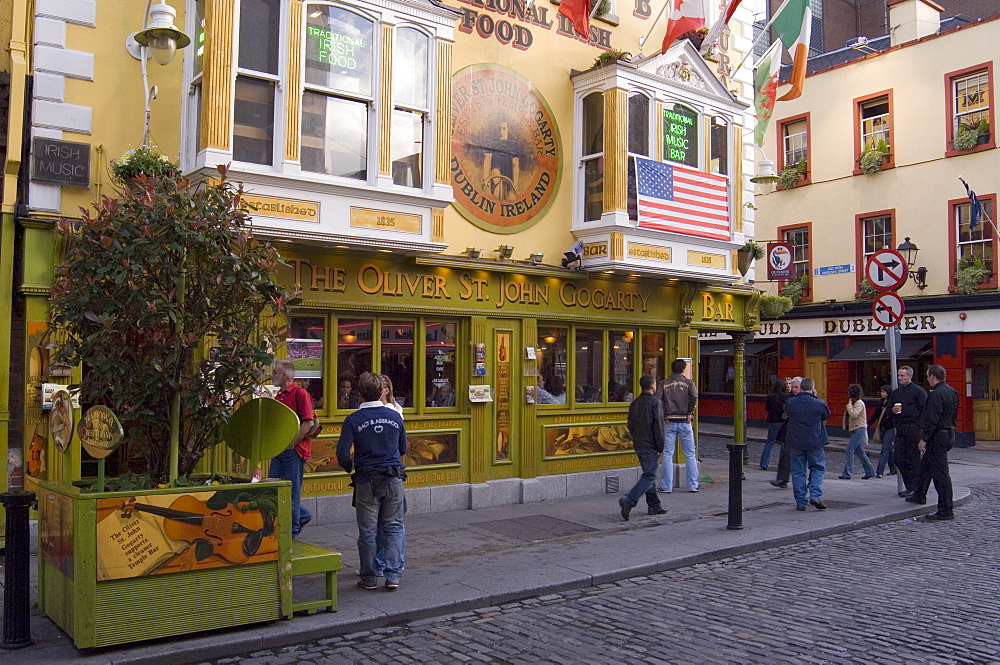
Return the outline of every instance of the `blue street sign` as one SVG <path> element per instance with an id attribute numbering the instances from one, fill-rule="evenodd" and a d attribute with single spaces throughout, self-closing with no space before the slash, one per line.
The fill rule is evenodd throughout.
<path id="1" fill-rule="evenodd" d="M 820 276 L 851 273 L 855 272 L 856 268 L 855 264 L 843 264 L 839 265 L 819 267 L 813 269 L 813 276 Z"/>

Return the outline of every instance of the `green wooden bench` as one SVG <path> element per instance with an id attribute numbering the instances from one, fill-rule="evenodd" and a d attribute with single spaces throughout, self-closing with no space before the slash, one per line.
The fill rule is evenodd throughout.
<path id="1" fill-rule="evenodd" d="M 323 607 L 332 612 L 337 610 L 337 572 L 342 568 L 342 560 L 341 553 L 293 539 L 291 551 L 291 570 L 292 578 L 302 575 L 322 573 L 326 575 L 326 594 L 324 599 L 297 602 L 293 602 L 291 608 L 292 613 L 302 611 L 312 614 Z M 292 618 L 290 613 L 286 618 Z"/>

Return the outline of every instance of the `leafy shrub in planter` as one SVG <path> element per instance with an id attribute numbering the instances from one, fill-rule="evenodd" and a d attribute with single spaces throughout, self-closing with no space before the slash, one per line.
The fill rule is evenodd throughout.
<path id="1" fill-rule="evenodd" d="M 51 296 L 51 315 L 56 343 L 54 358 L 61 363 L 85 366 L 81 386 L 81 401 L 88 405 L 106 405 L 114 411 L 123 425 L 125 456 L 132 472 L 148 474 L 153 485 L 169 480 L 171 415 L 179 412 L 179 475 L 188 475 L 208 448 L 217 443 L 234 407 L 266 379 L 265 370 L 274 360 L 273 350 L 285 335 L 269 322 L 296 301 L 273 278 L 281 259 L 274 247 L 252 237 L 247 205 L 242 199 L 242 189 L 226 182 L 226 167 L 220 165 L 221 180 L 215 184 L 195 183 L 178 175 L 177 167 L 146 147 L 116 162 L 116 176 L 127 184 L 116 198 L 103 197 L 77 221 L 61 220 L 56 229 L 66 243 L 65 257 L 57 269 Z"/>
<path id="2" fill-rule="evenodd" d="M 803 296 L 806 286 L 806 282 L 803 280 L 794 280 L 786 283 L 781 291 L 781 295 L 790 298 L 793 304 L 797 304 Z"/>
<path id="3" fill-rule="evenodd" d="M 760 302 L 760 310 L 762 318 L 773 319 L 778 318 L 792 309 L 794 306 L 792 299 L 786 296 L 780 296 L 762 295 Z"/>
<path id="4" fill-rule="evenodd" d="M 870 175 L 881 171 L 883 161 L 889 154 L 889 149 L 887 144 L 884 139 L 880 139 L 877 145 L 869 146 L 862 154 L 859 160 L 860 167 L 863 172 Z"/>
<path id="5" fill-rule="evenodd" d="M 976 257 L 971 260 L 966 259 L 962 261 L 961 267 L 957 271 L 955 275 L 956 290 L 962 294 L 973 294 L 978 292 L 980 286 L 991 272 L 981 258 Z"/>
<path id="6" fill-rule="evenodd" d="M 807 166 L 805 160 L 802 160 L 796 164 L 786 166 L 779 172 L 780 184 L 783 189 L 790 189 L 795 187 L 805 172 L 806 174 Z"/>
<path id="7" fill-rule="evenodd" d="M 763 246 L 757 243 L 752 239 L 748 239 L 741 249 L 748 253 L 751 253 L 754 259 L 758 260 L 763 258 L 765 254 L 765 250 Z"/>
<path id="8" fill-rule="evenodd" d="M 872 300 L 880 293 L 865 277 L 859 284 L 860 299 L 865 300 Z"/>

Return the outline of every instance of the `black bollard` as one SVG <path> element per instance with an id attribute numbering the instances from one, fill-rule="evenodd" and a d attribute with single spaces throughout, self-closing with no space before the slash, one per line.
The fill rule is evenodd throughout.
<path id="1" fill-rule="evenodd" d="M 35 493 L 21 491 L 0 494 L 0 500 L 6 511 L 6 522 L 5 535 L 6 539 L 3 638 L 2 647 L 9 649 L 25 647 L 33 643 L 30 632 L 30 552 L 29 509 L 35 501 Z"/>
<path id="2" fill-rule="evenodd" d="M 730 453 L 729 460 L 729 488 L 728 519 L 727 530 L 739 530 L 743 528 L 742 521 L 743 504 L 742 497 L 743 459 L 747 447 L 745 443 L 726 444 Z"/>

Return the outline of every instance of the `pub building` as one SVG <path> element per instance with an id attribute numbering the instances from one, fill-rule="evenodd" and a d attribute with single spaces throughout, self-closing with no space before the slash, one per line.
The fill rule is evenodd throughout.
<path id="1" fill-rule="evenodd" d="M 778 320 L 763 320 L 752 341 L 745 344 L 745 367 L 748 425 L 765 426 L 767 414 L 764 407 L 771 382 L 778 377 L 808 376 L 815 379 L 819 395 L 829 402 L 835 415 L 827 424 L 830 431 L 846 436 L 840 427 L 839 416 L 847 402 L 848 385 L 860 384 L 870 413 L 879 399 L 879 387 L 893 383 L 885 329 L 873 319 L 871 302 L 809 304 L 797 307 Z M 955 446 L 966 447 L 1000 439 L 1000 395 L 991 387 L 1000 384 L 1000 359 L 997 355 L 996 309 L 980 297 L 951 295 L 907 299 L 907 310 L 900 322 L 896 365 L 913 367 L 915 381 L 923 384 L 928 365 L 941 364 L 947 371 L 948 381 L 960 394 Z M 700 416 L 706 422 L 732 423 L 731 409 L 727 408 L 727 391 L 732 391 L 733 344 L 714 332 L 701 334 L 701 360 L 699 388 L 702 394 Z"/>
<path id="2" fill-rule="evenodd" d="M 408 508 L 419 513 L 621 491 L 638 473 L 625 421 L 643 373 L 664 379 L 674 358 L 690 358 L 693 376 L 700 372 L 699 336 L 710 332 L 731 341 L 738 359 L 747 333 L 757 327 L 757 292 L 742 282 L 736 252 L 753 233 L 748 138 L 749 71 L 730 79 L 731 69 L 750 45 L 748 22 L 740 12 L 708 59 L 686 38 L 661 53 L 662 20 L 642 53 L 636 45 L 654 25 L 645 2 L 618 6 L 619 14 L 593 19 L 587 40 L 548 2 L 353 3 L 204 0 L 172 3 L 197 48 L 177 52 L 182 64 L 150 71 L 161 92 L 152 115 L 152 134 L 177 141 L 163 153 L 178 154 L 184 173 L 210 176 L 219 164 L 230 164 L 229 178 L 245 184 L 256 236 L 276 243 L 285 263 L 277 278 L 303 298 L 288 318 L 288 339 L 278 355 L 294 361 L 297 381 L 311 394 L 322 431 L 314 440 L 302 494 L 319 523 L 351 518 L 349 477 L 336 465 L 335 448 L 343 418 L 359 405 L 355 379 L 366 370 L 389 376 L 404 414 L 411 449 L 406 456 Z M 121 124 L 106 118 L 87 138 L 112 156 L 126 151 L 135 121 L 120 104 Z M 69 216 L 96 193 L 44 185 L 36 201 Z M 84 41 L 67 32 L 65 48 L 87 50 L 103 24 L 99 20 Z M 28 310 L 43 331 L 45 283 Z M 95 71 L 92 98 L 119 73 Z M 137 79 L 138 65 L 124 56 L 121 77 Z M 91 104 L 67 86 L 65 103 Z M 233 471 L 247 473 L 245 460 L 235 459 Z M 633 57 L 596 59 L 628 50 Z M 30 241 L 41 244 L 44 223 Z M 31 257 L 51 262 L 51 250 Z M 42 420 L 32 404 L 26 417 Z"/>

